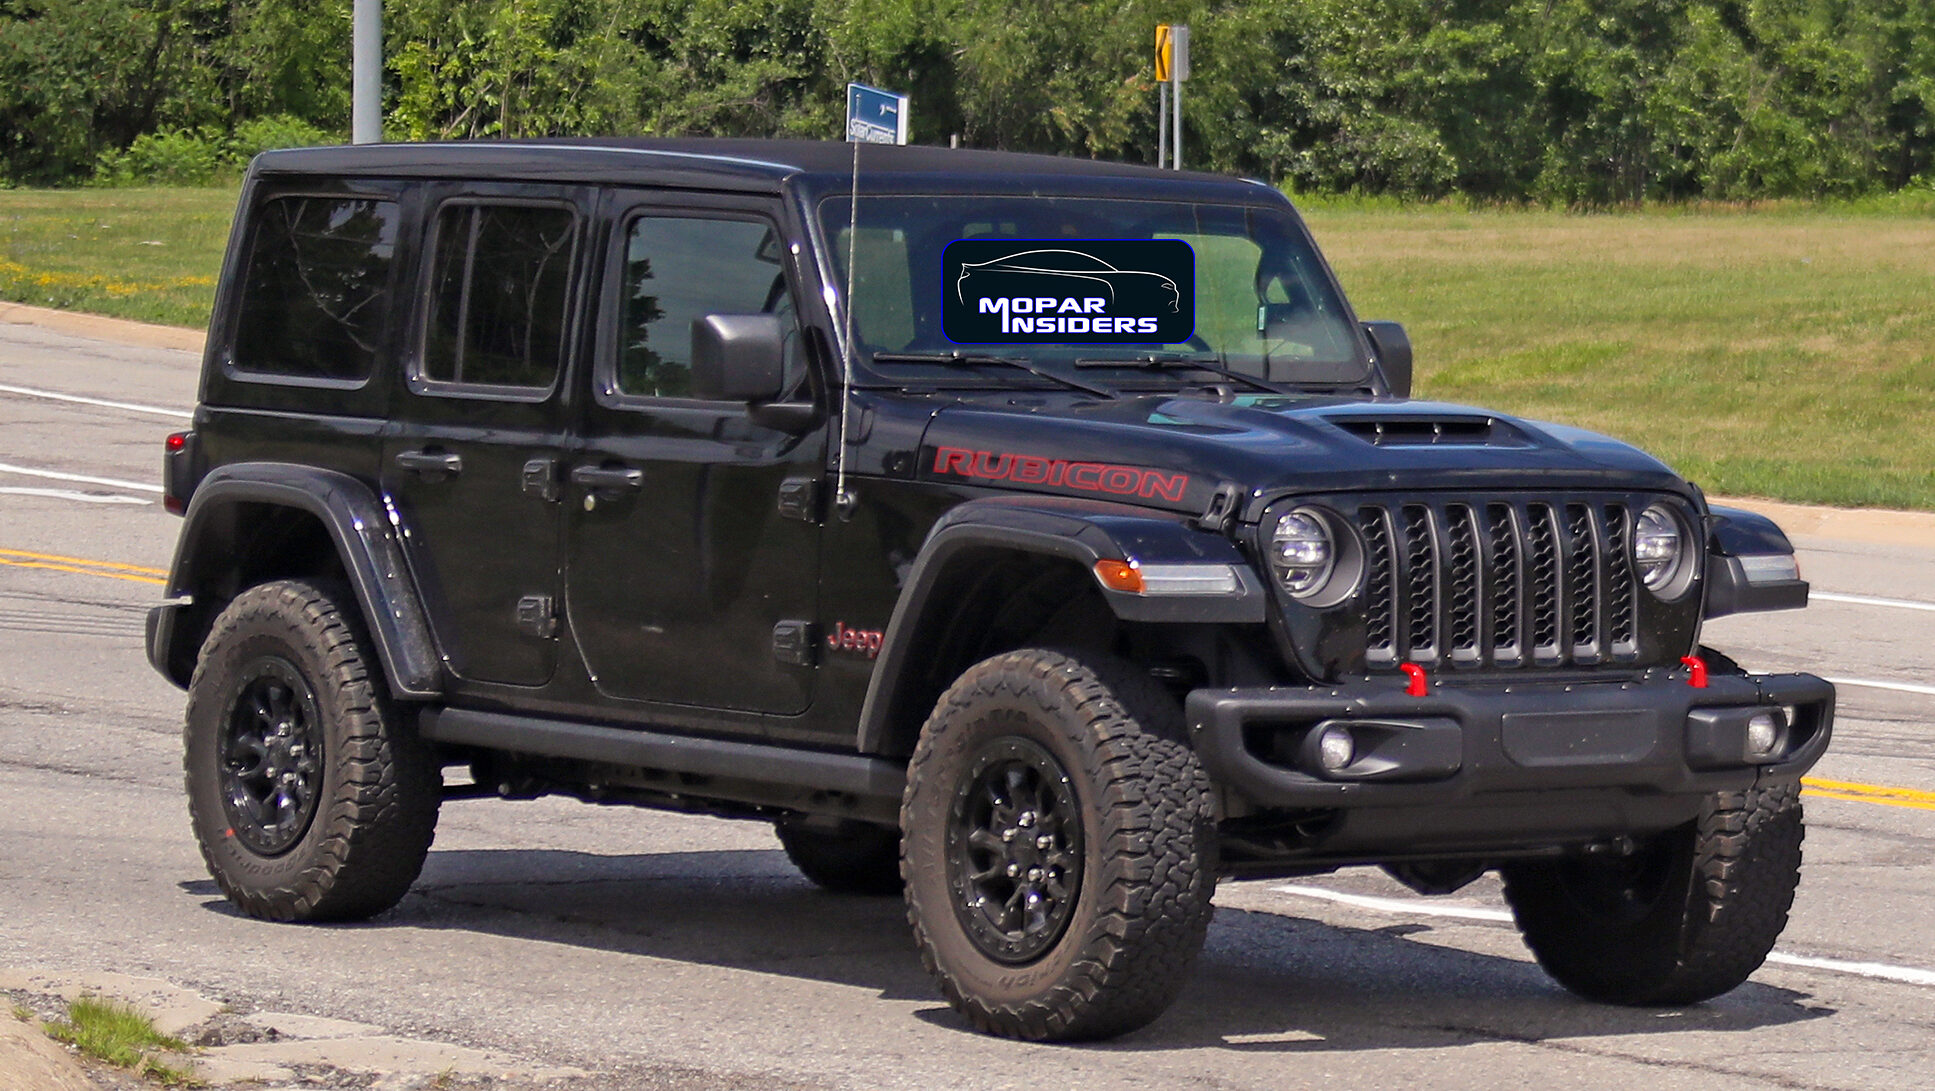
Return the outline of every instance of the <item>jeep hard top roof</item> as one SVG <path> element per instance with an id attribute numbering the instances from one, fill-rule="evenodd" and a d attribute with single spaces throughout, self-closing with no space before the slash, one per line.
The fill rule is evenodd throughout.
<path id="1" fill-rule="evenodd" d="M 762 139 L 664 138 L 559 138 L 522 141 L 354 145 L 271 151 L 257 156 L 252 168 L 258 175 L 373 176 L 565 183 L 651 184 L 768 192 L 794 187 L 818 194 L 850 187 L 856 149 L 847 142 Z M 861 191 L 1026 193 L 1045 186 L 1052 192 L 1110 194 L 1228 201 L 1282 203 L 1282 197 L 1262 182 L 1104 161 L 1022 153 L 918 146 L 860 145 Z"/>

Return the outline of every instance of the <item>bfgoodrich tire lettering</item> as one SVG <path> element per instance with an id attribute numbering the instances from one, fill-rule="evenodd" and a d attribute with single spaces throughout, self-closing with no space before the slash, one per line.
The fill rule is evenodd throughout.
<path id="1" fill-rule="evenodd" d="M 1803 829 L 1798 783 L 1709 796 L 1696 822 L 1660 836 L 1632 857 L 1518 864 L 1504 869 L 1505 892 L 1526 943 L 1549 974 L 1568 989 L 1589 999 L 1629 1005 L 1679 1005 L 1706 1000 L 1735 988 L 1762 964 L 1786 923 L 1798 882 Z"/>
<path id="2" fill-rule="evenodd" d="M 383 692 L 366 637 L 342 590 L 297 580 L 259 585 L 239 595 L 215 621 L 191 682 L 185 729 L 185 778 L 193 828 L 211 874 L 230 900 L 249 915 L 276 920 L 350 920 L 368 917 L 394 905 L 416 878 L 434 834 L 442 786 L 434 756 Z"/>
<path id="3" fill-rule="evenodd" d="M 910 766 L 902 812 L 903 860 L 910 920 L 925 964 L 952 1005 L 985 1032 L 1018 1038 L 1070 1040 L 1106 1037 L 1137 1029 L 1167 1009 L 1207 934 L 1214 883 L 1214 820 L 1207 778 L 1182 738 L 1175 701 L 1146 677 L 1117 663 L 1032 648 L 995 657 L 968 669 L 944 695 L 924 727 Z"/>

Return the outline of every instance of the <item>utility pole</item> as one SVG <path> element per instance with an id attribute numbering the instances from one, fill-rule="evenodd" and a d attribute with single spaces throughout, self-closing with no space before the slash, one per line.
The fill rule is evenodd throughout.
<path id="1" fill-rule="evenodd" d="M 381 142 L 382 138 L 382 24 L 381 0 L 354 0 L 352 38 L 352 142 L 358 144 Z"/>

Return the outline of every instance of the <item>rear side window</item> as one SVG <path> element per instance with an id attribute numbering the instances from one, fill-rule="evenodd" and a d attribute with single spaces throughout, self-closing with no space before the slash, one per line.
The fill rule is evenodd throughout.
<path id="1" fill-rule="evenodd" d="M 266 201 L 257 212 L 242 292 L 232 366 L 237 371 L 284 378 L 360 382 L 370 377 L 387 325 L 386 297 L 397 234 L 397 205 L 392 201 L 358 197 L 285 196 Z"/>
<path id="2" fill-rule="evenodd" d="M 564 357 L 569 320 L 570 281 L 577 235 L 577 217 L 568 207 L 499 204 L 451 203 L 439 210 L 430 278 L 430 306 L 419 378 L 432 383 L 527 390 L 552 388 Z"/>

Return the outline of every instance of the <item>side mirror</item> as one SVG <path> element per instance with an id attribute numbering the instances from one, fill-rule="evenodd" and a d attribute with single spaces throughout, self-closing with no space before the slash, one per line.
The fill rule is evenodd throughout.
<path id="1" fill-rule="evenodd" d="M 754 403 L 772 401 L 782 396 L 784 383 L 782 329 L 779 315 L 763 314 L 712 314 L 693 321 L 691 340 L 692 386 L 695 396 L 705 399 Z"/>
<path id="2" fill-rule="evenodd" d="M 1411 396 L 1413 381 L 1413 351 L 1411 342 L 1402 325 L 1392 321 L 1369 321 L 1362 324 L 1391 394 L 1396 397 L 1407 398 Z"/>

